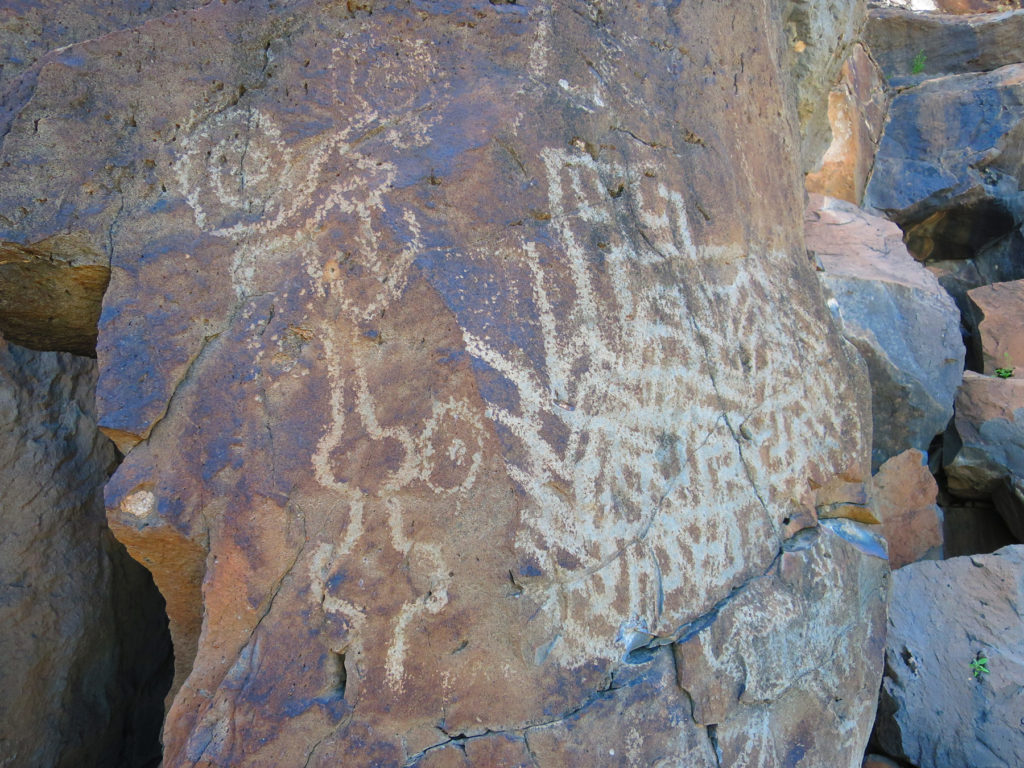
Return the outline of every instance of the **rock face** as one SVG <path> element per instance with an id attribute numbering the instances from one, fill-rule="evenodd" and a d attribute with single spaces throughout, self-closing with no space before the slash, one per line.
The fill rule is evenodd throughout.
<path id="1" fill-rule="evenodd" d="M 754 3 L 723 13 L 720 4 L 508 3 L 294 3 L 287 7 L 254 2 L 210 5 L 55 52 L 40 60 L 35 88 L 4 139 L 0 197 L 17 216 L 2 237 L 26 245 L 73 230 L 112 253 L 98 341 L 100 423 L 128 455 L 105 492 L 111 526 L 164 592 L 175 645 L 176 685 L 164 732 L 164 765 L 486 765 L 591 766 L 604 762 L 717 766 L 724 755 L 750 766 L 858 766 L 871 724 L 880 666 L 886 572 L 884 548 L 864 525 L 840 516 L 817 525 L 816 491 L 835 485 L 869 481 L 869 390 L 862 362 L 833 326 L 803 245 L 797 124 L 789 116 L 777 55 L 782 22 Z M 40 181 L 40 156 L 57 171 Z"/>
<path id="2" fill-rule="evenodd" d="M 101 300 L 109 279 L 109 268 L 104 255 L 90 253 L 89 249 L 73 242 L 61 243 L 62 238 L 54 238 L 55 242 L 26 247 L 12 242 L 0 242 L 0 332 L 12 343 L 38 350 L 56 350 L 94 357 Z"/>
<path id="3" fill-rule="evenodd" d="M 839 79 L 841 71 L 860 35 L 866 19 L 866 0 L 839 3 L 828 0 L 788 0 L 784 3 L 786 42 L 783 57 L 786 71 L 792 80 L 801 135 L 802 170 L 808 172 L 818 167 L 823 154 L 832 142 L 829 123 L 831 116 L 831 92 Z"/>
<path id="4" fill-rule="evenodd" d="M 888 105 L 885 80 L 876 64 L 862 45 L 858 44 L 853 47 L 841 70 L 839 83 L 829 92 L 828 116 L 832 140 L 822 159 L 821 167 L 807 176 L 805 184 L 807 191 L 860 204 L 881 136 Z"/>
<path id="5" fill-rule="evenodd" d="M 936 504 L 938 488 L 935 480 L 928 468 L 925 454 L 916 450 L 908 450 L 885 462 L 873 478 L 874 510 L 883 527 L 888 546 L 889 561 L 892 568 L 897 569 L 928 556 L 942 555 L 943 540 L 941 512 Z"/>
<path id="6" fill-rule="evenodd" d="M 874 170 L 865 195 L 865 206 L 882 211 L 904 230 L 909 251 L 918 259 L 942 260 L 968 258 L 987 245 L 1016 230 L 1024 217 L 1024 166 L 1021 162 L 1019 138 L 1024 127 L 1024 63 L 989 72 L 936 78 L 896 94 L 889 111 L 890 117 L 877 155 Z"/>
<path id="7" fill-rule="evenodd" d="M 126 555 L 105 526 L 101 487 L 115 461 L 111 444 L 97 432 L 93 404 L 96 362 L 63 354 L 31 352 L 0 341 L 0 521 L 4 527 L 0 543 L 0 703 L 0 764 L 21 766 L 150 765 L 159 755 L 157 737 L 162 716 L 162 691 L 156 690 L 169 661 L 170 647 L 166 631 L 146 635 L 146 605 L 160 611 L 149 575 Z"/>
<path id="8" fill-rule="evenodd" d="M 888 8 L 874 8 L 870 11 L 864 33 L 865 41 L 875 59 L 893 84 L 903 86 L 941 75 L 991 71 L 1007 65 L 1024 62 L 1024 10 L 1003 13 L 963 16 L 924 13 Z"/>
<path id="9" fill-rule="evenodd" d="M 926 453 L 933 437 L 943 431 L 953 414 L 952 406 L 961 378 L 965 353 L 956 305 L 934 277 L 906 252 L 898 226 L 842 201 L 812 195 L 805 215 L 807 247 L 820 263 L 822 283 L 832 295 L 847 338 L 858 348 L 868 365 L 872 388 L 873 430 L 872 461 L 875 468 L 910 447 Z"/>
<path id="10" fill-rule="evenodd" d="M 1024 539 L 1024 380 L 1017 378 L 1005 379 L 985 376 L 967 370 L 956 402 L 955 433 L 947 443 L 946 471 L 950 490 L 960 496 L 968 498 L 992 498 L 1018 540 Z"/>
<path id="11" fill-rule="evenodd" d="M 998 368 L 1005 373 L 1012 371 L 1013 378 L 1024 378 L 1024 280 L 1000 283 L 979 287 L 967 293 L 975 311 L 984 374 L 993 375 Z"/>
<path id="12" fill-rule="evenodd" d="M 1024 546 L 1011 546 L 989 555 L 914 563 L 894 573 L 886 651 L 886 665 L 876 736 L 885 753 L 923 768 L 958 768 L 962 766 L 1018 766 L 1024 764 L 1024 732 L 1019 721 L 1024 710 L 1024 690 L 1019 683 L 1024 676 L 1024 621 L 1020 610 L 1024 602 Z M 980 655 L 987 658 L 988 673 L 974 677 L 969 664 Z"/>

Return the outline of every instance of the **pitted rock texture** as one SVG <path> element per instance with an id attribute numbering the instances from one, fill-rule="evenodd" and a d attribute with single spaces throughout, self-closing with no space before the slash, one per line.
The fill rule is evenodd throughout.
<path id="1" fill-rule="evenodd" d="M 158 734 L 162 716 L 161 678 L 167 685 L 170 649 L 165 619 L 161 628 L 159 598 L 147 573 L 126 555 L 105 527 L 102 487 L 114 463 L 113 447 L 96 429 L 93 399 L 96 376 L 96 362 L 66 354 L 33 352 L 0 340 L 0 590 L 0 766 L 148 766 L 159 757 Z"/>
<path id="2" fill-rule="evenodd" d="M 1020 721 L 1024 705 L 1024 689 L 1020 684 L 1024 671 L 1024 623 L 1020 612 L 1024 599 L 1024 546 L 1009 546 L 993 554 L 914 563 L 893 573 L 892 594 L 885 653 L 886 663 L 876 736 L 883 752 L 920 768 L 960 768 L 965 765 L 1007 768 L 1024 764 L 1024 733 Z M 988 673 L 975 677 L 969 664 L 980 656 L 988 659 Z"/>
<path id="3" fill-rule="evenodd" d="M 816 491 L 869 480 L 869 391 L 863 363 L 834 327 L 803 246 L 798 131 L 777 59 L 784 24 L 764 6 L 699 3 L 293 3 L 286 6 L 252 3 L 210 5 L 55 52 L 42 61 L 35 93 L 5 139 L 0 193 L 21 200 L 20 242 L 35 242 L 65 228 L 92 233 L 113 254 L 98 343 L 102 426 L 128 454 L 105 492 L 111 525 L 164 591 L 176 649 L 177 687 L 164 730 L 164 766 L 496 764 L 587 767 L 612 749 L 629 764 L 718 765 L 718 754 L 744 755 L 747 766 L 857 766 L 867 739 L 877 679 L 884 550 L 861 525 L 839 517 L 817 534 Z M 714 658 L 746 659 L 766 620 L 777 628 L 772 668 L 751 678 L 768 699 L 725 706 L 719 723 L 698 722 L 672 676 L 670 646 L 721 614 L 731 622 Z M 822 651 L 809 686 L 804 651 L 784 631 L 814 623 L 823 600 L 835 609 L 808 636 Z M 43 152 L 60 172 L 30 190 L 30 163 Z M 768 612 L 733 609 L 754 589 Z M 716 667 L 697 662 L 687 678 L 709 681 Z M 68 214 L 56 218 L 48 201 L 62 194 Z M 163 73 L 158 94 L 141 69 Z M 774 575 L 783 560 L 795 584 Z"/>
<path id="4" fill-rule="evenodd" d="M 953 414 L 953 403 L 961 380 L 965 355 L 958 308 L 934 276 L 908 254 L 897 225 L 845 202 L 811 194 L 805 215 L 807 247 L 820 266 L 819 276 L 833 298 L 830 305 L 842 324 L 844 334 L 858 348 L 868 365 L 872 387 L 873 425 L 872 461 L 875 468 L 910 447 L 926 453 L 934 436 L 943 432 Z"/>

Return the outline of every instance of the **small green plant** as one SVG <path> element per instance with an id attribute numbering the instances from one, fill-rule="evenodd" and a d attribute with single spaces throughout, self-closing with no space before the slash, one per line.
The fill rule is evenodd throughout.
<path id="1" fill-rule="evenodd" d="M 980 680 L 983 674 L 990 674 L 987 664 L 988 664 L 988 659 L 979 653 L 977 657 L 970 662 L 969 666 L 975 678 Z"/>
<path id="2" fill-rule="evenodd" d="M 912 61 L 911 74 L 915 75 L 920 74 L 924 71 L 926 59 L 926 55 L 923 49 L 917 53 Z"/>
<path id="3" fill-rule="evenodd" d="M 1011 364 L 1009 353 L 1004 353 L 1004 366 L 993 370 L 996 376 L 1004 379 L 1009 378 L 1014 374 L 1014 369 Z"/>

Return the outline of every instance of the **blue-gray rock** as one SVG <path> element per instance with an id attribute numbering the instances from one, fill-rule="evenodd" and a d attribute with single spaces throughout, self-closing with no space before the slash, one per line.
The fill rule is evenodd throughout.
<path id="1" fill-rule="evenodd" d="M 0 336 L 0 529 L 0 755 L 0 766 L 121 766 L 137 768 L 159 761 L 158 733 L 163 712 L 162 699 L 170 680 L 170 644 L 159 596 L 144 569 L 129 558 L 105 526 L 102 487 L 115 463 L 113 445 L 96 430 L 94 404 L 96 361 L 63 353 L 31 351 L 9 344 Z"/>
<path id="2" fill-rule="evenodd" d="M 855 345 L 867 363 L 872 387 L 873 423 L 872 461 L 875 471 L 885 461 L 911 447 L 926 453 L 933 437 L 943 431 L 953 414 L 953 403 L 961 378 L 965 354 L 957 306 L 931 273 L 907 254 L 897 226 L 845 202 L 813 195 L 806 219 L 806 243 L 821 265 L 820 279 L 833 298 L 829 305 L 841 320 L 845 337 Z"/>
<path id="3" fill-rule="evenodd" d="M 984 247 L 1016 230 L 1024 219 L 1024 193 L 1021 189 L 1024 176 L 1017 137 L 1024 129 L 1024 64 L 1013 64 L 988 73 L 953 75 L 933 79 L 897 94 L 890 108 L 890 116 L 865 196 L 864 206 L 881 212 L 901 226 L 910 252 L 920 260 L 968 259 Z"/>
<path id="4" fill-rule="evenodd" d="M 1024 379 L 987 376 L 967 371 L 956 401 L 955 429 L 947 434 L 944 449 L 946 457 L 946 473 L 950 491 L 964 498 L 991 498 L 1012 532 L 1020 539 L 1024 539 Z"/>
<path id="5" fill-rule="evenodd" d="M 921 768 L 1017 768 L 1024 764 L 1024 727 L 1020 721 L 1024 710 L 1024 649 L 1024 546 L 1008 546 L 993 554 L 913 563 L 893 573 L 885 667 L 875 735 L 884 752 Z"/>
<path id="6" fill-rule="evenodd" d="M 899 87 L 914 84 L 939 75 L 989 71 L 1011 64 L 1024 62 L 1024 10 L 1014 10 L 1001 13 L 963 15 L 921 13 L 906 9 L 888 8 L 872 8 L 863 34 L 873 56 L 893 86 Z"/>

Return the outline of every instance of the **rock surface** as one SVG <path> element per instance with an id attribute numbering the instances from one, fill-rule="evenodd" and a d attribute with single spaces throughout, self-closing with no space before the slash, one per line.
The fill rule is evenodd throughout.
<path id="1" fill-rule="evenodd" d="M 979 335 L 983 373 L 993 375 L 998 369 L 1004 372 L 1011 372 L 1013 378 L 1024 378 L 1024 279 L 1010 282 L 997 283 L 977 288 L 968 292 L 977 320 L 977 330 Z"/>
<path id="2" fill-rule="evenodd" d="M 1024 733 L 1020 721 L 1024 706 L 1024 615 L 1024 546 L 1011 546 L 992 554 L 910 564 L 894 573 L 886 646 L 886 666 L 876 736 L 884 752 L 921 768 L 959 768 L 963 766 L 988 766 L 1007 768 L 1024 764 Z M 980 655 L 988 659 L 988 672 L 975 679 L 969 664 Z"/>
<path id="3" fill-rule="evenodd" d="M 840 72 L 861 34 L 866 18 L 866 0 L 853 0 L 849 2 L 832 2 L 828 0 L 788 0 L 784 3 L 786 42 L 783 54 L 784 69 L 792 82 L 801 136 L 802 171 L 807 172 L 817 168 L 832 140 L 830 130 L 830 93 L 840 77 Z"/>
<path id="4" fill-rule="evenodd" d="M 886 8 L 872 8 L 864 32 L 865 43 L 893 86 L 904 86 L 942 75 L 991 71 L 1007 65 L 1024 62 L 1024 10 L 983 15 L 955 16 Z"/>
<path id="5" fill-rule="evenodd" d="M 909 251 L 918 259 L 938 261 L 971 257 L 985 246 L 1016 230 L 1024 218 L 1024 165 L 1021 160 L 1019 137 L 1024 129 L 1024 64 L 1015 64 L 986 73 L 955 75 L 928 80 L 895 96 L 864 199 L 865 206 L 883 212 L 904 230 Z"/>
<path id="6" fill-rule="evenodd" d="M 984 14 L 995 13 L 1022 8 L 1021 0 L 935 0 L 937 10 L 949 14 Z"/>
<path id="7" fill-rule="evenodd" d="M 935 480 L 928 468 L 925 454 L 915 450 L 908 450 L 885 462 L 873 479 L 874 510 L 882 525 L 887 542 L 890 565 L 893 570 L 929 556 L 942 556 L 943 524 L 941 513 L 936 503 L 938 488 Z"/>
<path id="8" fill-rule="evenodd" d="M 155 690 L 169 661 L 170 647 L 165 629 L 147 634 L 146 622 L 159 619 L 160 604 L 148 574 L 125 554 L 106 529 L 101 489 L 115 460 L 111 444 L 96 429 L 93 401 L 96 362 L 63 354 L 33 352 L 0 341 L 0 524 L 0 656 L 0 766 L 146 766 L 159 757 L 158 731 L 161 722 L 163 691 Z"/>
<path id="9" fill-rule="evenodd" d="M 1017 378 L 1006 379 L 984 376 L 967 370 L 956 401 L 955 434 L 947 435 L 946 471 L 950 491 L 965 498 L 992 498 L 1013 533 L 1020 540 L 1024 540 L 1024 493 L 1021 489 L 1024 476 L 1024 380 Z"/>
<path id="10" fill-rule="evenodd" d="M 109 280 L 109 267 L 104 256 L 76 248 L 73 242 L 61 242 L 59 237 L 55 242 L 26 247 L 10 242 L 0 242 L 0 331 L 10 342 L 33 349 L 71 352 L 80 355 L 95 357 L 96 337 L 103 293 Z"/>
<path id="11" fill-rule="evenodd" d="M 807 191 L 860 204 L 882 133 L 888 105 L 885 81 L 878 67 L 862 44 L 856 44 L 841 69 L 839 83 L 829 92 L 828 117 L 832 140 L 822 159 L 821 167 L 807 176 L 805 183 Z"/>
<path id="12" fill-rule="evenodd" d="M 98 343 L 102 426 L 128 454 L 105 492 L 111 526 L 164 592 L 176 650 L 176 690 L 164 730 L 164 765 L 484 765 L 592 766 L 616 752 L 637 764 L 719 765 L 718 750 L 751 766 L 859 766 L 873 717 L 885 577 L 884 550 L 863 525 L 842 517 L 816 524 L 815 490 L 869 481 L 869 389 L 862 362 L 833 326 L 802 243 L 799 138 L 776 55 L 787 43 L 768 6 L 584 3 L 266 3 L 213 4 L 51 53 L 39 60 L 36 87 L 4 138 L 0 203 L 18 213 L 3 238 L 25 244 L 73 230 L 112 255 Z M 770 625 L 773 660 L 750 674 L 756 701 L 721 702 L 715 723 L 697 719 L 673 681 L 672 645 L 700 638 L 702 657 L 685 668 L 690 690 L 714 691 L 722 671 L 745 659 Z M 822 653 L 812 660 L 790 630 Z M 40 157 L 56 172 L 39 179 Z"/>
<path id="13" fill-rule="evenodd" d="M 943 557 L 948 558 L 974 554 L 987 554 L 1009 545 L 1021 543 L 1010 531 L 1002 517 L 990 500 L 963 500 L 947 495 L 940 497 L 939 501 L 943 514 Z"/>
<path id="14" fill-rule="evenodd" d="M 961 378 L 965 354 L 957 307 L 932 274 L 907 254 L 898 226 L 845 202 L 811 195 L 805 218 L 807 247 L 824 270 L 818 274 L 833 298 L 847 338 L 858 348 L 868 365 L 872 389 L 873 421 L 872 463 L 875 468 L 910 447 L 926 453 L 934 436 L 944 431 L 953 413 L 952 406 Z"/>

